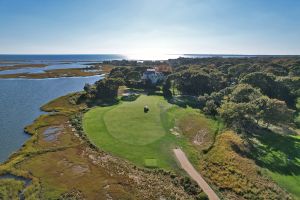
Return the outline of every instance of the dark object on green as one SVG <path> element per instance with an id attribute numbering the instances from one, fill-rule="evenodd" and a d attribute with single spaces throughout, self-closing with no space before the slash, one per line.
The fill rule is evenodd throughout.
<path id="1" fill-rule="evenodd" d="M 144 113 L 148 113 L 149 109 L 148 106 L 144 106 Z"/>

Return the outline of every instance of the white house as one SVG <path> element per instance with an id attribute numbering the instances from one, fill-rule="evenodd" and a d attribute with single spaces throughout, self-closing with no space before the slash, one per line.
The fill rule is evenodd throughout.
<path id="1" fill-rule="evenodd" d="M 150 80 L 152 84 L 157 84 L 158 82 L 163 80 L 164 79 L 164 75 L 163 73 L 159 72 L 155 69 L 148 69 L 143 73 L 142 80 L 143 81 L 145 81 Z"/>

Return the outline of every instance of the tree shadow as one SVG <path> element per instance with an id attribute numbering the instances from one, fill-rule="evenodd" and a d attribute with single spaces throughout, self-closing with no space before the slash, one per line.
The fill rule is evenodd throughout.
<path id="1" fill-rule="evenodd" d="M 273 132 L 268 129 L 264 128 L 257 128 L 252 131 L 252 133 L 246 136 L 248 142 L 249 147 L 247 151 L 241 149 L 236 145 L 232 146 L 234 150 L 242 156 L 246 156 L 254 160 L 258 166 L 269 169 L 270 171 L 275 172 L 286 175 L 300 175 L 300 139 L 298 138 L 287 135 L 281 135 L 277 133 Z"/>
<path id="2" fill-rule="evenodd" d="M 94 100 L 89 100 L 85 102 L 89 108 L 96 106 L 106 107 L 108 106 L 112 106 L 118 104 L 120 102 L 119 99 L 96 99 Z"/>
<path id="3" fill-rule="evenodd" d="M 198 99 L 196 97 L 192 96 L 184 95 L 180 95 L 182 96 L 175 96 L 172 98 L 166 98 L 168 102 L 168 103 L 177 105 L 178 106 L 183 108 L 187 108 L 188 106 L 194 108 L 199 108 L 199 106 Z"/>

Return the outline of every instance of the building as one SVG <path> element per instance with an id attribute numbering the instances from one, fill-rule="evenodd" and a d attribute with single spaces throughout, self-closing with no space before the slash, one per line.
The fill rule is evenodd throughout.
<path id="1" fill-rule="evenodd" d="M 166 74 L 170 74 L 172 71 L 172 69 L 170 65 L 166 64 L 162 63 L 164 64 L 160 64 L 155 66 L 155 70 L 158 72 L 160 72 L 166 75 Z"/>
<path id="2" fill-rule="evenodd" d="M 164 75 L 163 73 L 159 72 L 154 68 L 155 69 L 152 68 L 148 69 L 144 72 L 142 77 L 142 81 L 146 82 L 147 81 L 151 81 L 152 84 L 156 84 L 161 81 L 163 81 L 165 76 Z"/>

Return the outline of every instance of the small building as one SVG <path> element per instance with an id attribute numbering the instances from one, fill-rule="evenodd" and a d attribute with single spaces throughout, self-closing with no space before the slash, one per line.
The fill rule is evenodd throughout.
<path id="1" fill-rule="evenodd" d="M 154 68 L 149 68 L 151 69 L 148 69 L 144 72 L 142 77 L 142 81 L 146 82 L 147 80 L 151 81 L 152 84 L 156 84 L 161 81 L 163 81 L 165 77 L 163 73 L 159 72 Z"/>

